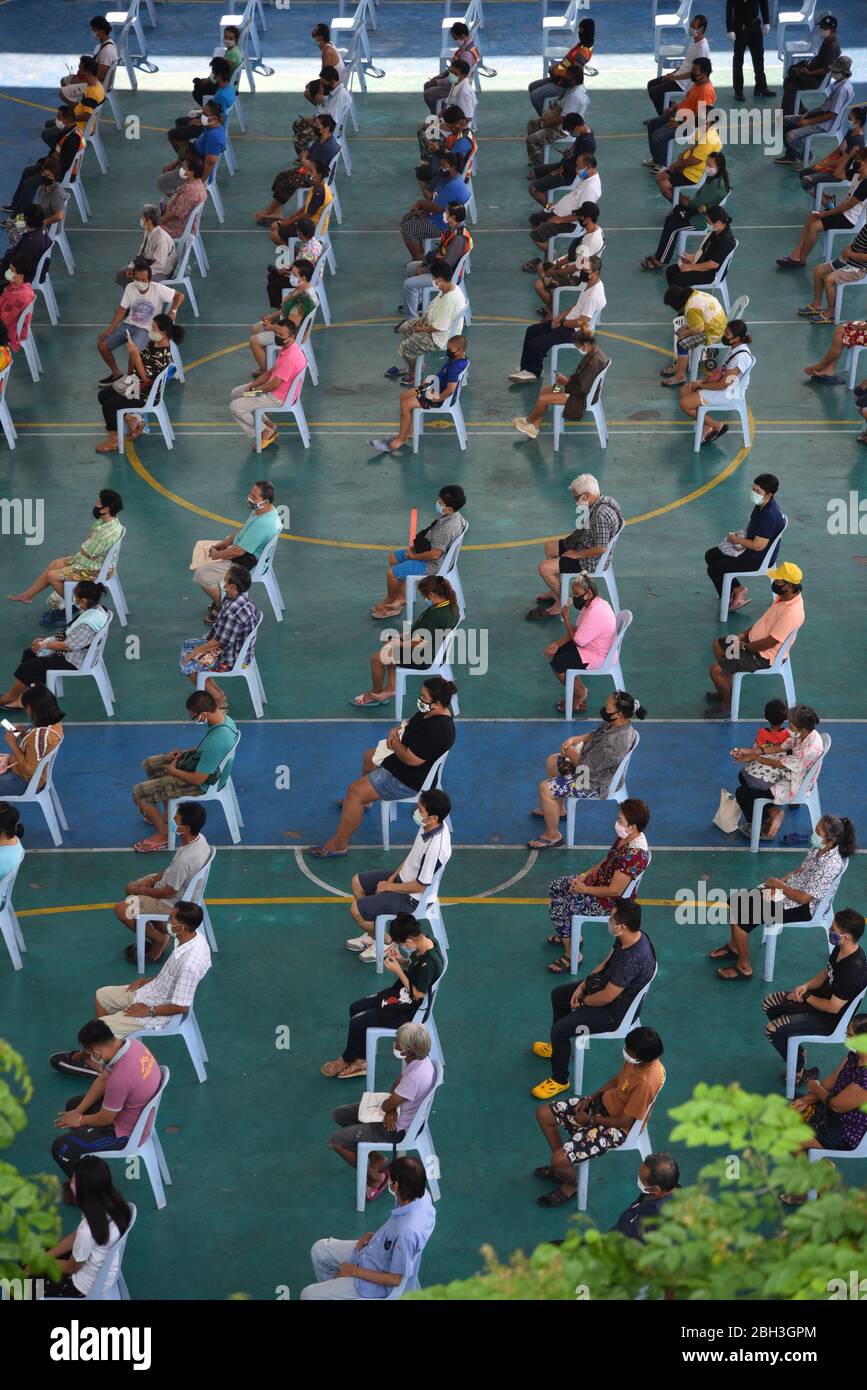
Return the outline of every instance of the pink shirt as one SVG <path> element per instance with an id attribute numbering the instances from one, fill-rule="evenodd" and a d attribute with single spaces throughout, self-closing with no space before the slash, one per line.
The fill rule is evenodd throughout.
<path id="1" fill-rule="evenodd" d="M 616 620 L 614 612 L 608 602 L 597 595 L 579 614 L 574 639 L 578 651 L 587 668 L 592 670 L 601 666 L 607 657 L 615 639 L 616 631 Z"/>
<path id="2" fill-rule="evenodd" d="M 126 1048 L 111 1067 L 106 1084 L 103 1103 L 105 1108 L 118 1112 L 114 1122 L 115 1133 L 120 1137 L 128 1137 L 132 1132 L 144 1107 L 155 1095 L 161 1083 L 161 1076 L 154 1056 L 144 1044 L 133 1037 Z"/>
<path id="3" fill-rule="evenodd" d="M 307 364 L 307 358 L 302 348 L 294 342 L 281 350 L 271 371 L 271 377 L 279 380 L 281 384 L 272 390 L 272 394 L 281 404 L 286 402 L 288 397 L 290 403 L 294 403 L 298 398 L 300 390 L 300 380 L 297 386 L 293 385 Z"/>
<path id="4" fill-rule="evenodd" d="M 17 322 L 22 312 L 35 298 L 35 292 L 31 284 L 25 281 L 20 286 L 8 285 L 0 294 L 0 318 L 6 327 L 9 338 L 9 346 L 14 353 L 22 346 L 17 331 Z"/>

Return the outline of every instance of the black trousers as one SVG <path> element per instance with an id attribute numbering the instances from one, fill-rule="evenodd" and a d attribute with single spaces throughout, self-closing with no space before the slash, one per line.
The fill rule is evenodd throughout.
<path id="1" fill-rule="evenodd" d="M 394 985 L 376 995 L 363 998 L 350 1004 L 347 1041 L 341 1054 L 347 1064 L 365 1057 L 367 1029 L 372 1027 L 397 1028 L 412 1019 L 418 1008 L 418 1003 L 388 1005 L 381 1006 L 381 999 L 395 994 L 400 986 Z"/>
<path id="2" fill-rule="evenodd" d="M 774 1030 L 766 1029 L 766 1036 L 785 1063 L 787 1056 L 787 1042 L 789 1038 L 805 1035 L 829 1033 L 834 1032 L 838 1018 L 813 1008 L 806 1003 L 783 999 L 776 1002 L 778 995 L 772 995 L 763 1000 L 762 1006 L 769 1023 L 784 1018 L 789 1020 Z M 806 1060 L 803 1048 L 798 1047 L 798 1071 L 802 1069 Z"/>
<path id="3" fill-rule="evenodd" d="M 772 801 L 771 783 L 767 783 L 761 788 L 754 787 L 745 780 L 743 770 L 739 771 L 739 785 L 735 793 L 735 797 L 748 823 L 752 823 L 753 808 L 756 801 L 762 799 Z"/>
<path id="4" fill-rule="evenodd" d="M 681 92 L 678 81 L 670 76 L 663 76 L 649 80 L 647 84 L 647 93 L 658 115 L 663 115 L 665 95 L 669 92 Z"/>
<path id="5" fill-rule="evenodd" d="M 580 1029 L 590 1033 L 613 1031 L 621 1020 L 610 1006 L 571 1008 L 571 999 L 577 983 L 571 982 L 557 987 L 551 993 L 552 1013 L 552 1024 L 550 1038 L 552 1047 L 551 1076 L 560 1084 L 568 1084 L 571 1041 Z"/>
<path id="6" fill-rule="evenodd" d="M 39 164 L 35 164 L 26 167 L 21 174 L 18 185 L 10 201 L 10 205 L 15 216 L 33 203 L 35 195 L 41 185 L 41 168 Z"/>
<path id="7" fill-rule="evenodd" d="M 282 302 L 282 297 L 284 290 L 291 289 L 291 285 L 288 270 L 283 274 L 273 265 L 269 265 L 267 277 L 267 292 L 269 305 L 275 309 L 279 308 Z"/>
<path id="8" fill-rule="evenodd" d="M 713 547 L 705 553 L 705 561 L 708 575 L 713 583 L 718 595 L 722 595 L 722 580 L 725 575 L 732 572 L 757 568 L 761 557 L 761 552 L 744 551 L 741 555 L 735 557 L 724 555 L 718 547 Z M 732 596 L 742 586 L 737 580 L 732 583 Z"/>
<path id="9" fill-rule="evenodd" d="M 167 139 L 176 148 L 182 144 L 192 146 L 196 139 L 202 134 L 203 128 L 200 121 L 192 121 L 188 116 L 178 117 L 173 127 L 167 131 Z"/>
<path id="10" fill-rule="evenodd" d="M 689 287 L 708 283 L 715 277 L 716 271 L 682 271 L 675 265 L 667 267 L 666 274 L 666 279 L 669 286 Z"/>
<path id="11" fill-rule="evenodd" d="M 214 94 L 217 90 L 216 84 L 212 80 L 196 78 L 193 82 L 192 98 L 198 105 L 202 105 L 204 98 Z"/>
<path id="12" fill-rule="evenodd" d="M 574 342 L 574 329 L 565 327 L 552 330 L 550 320 L 544 320 L 539 323 L 532 325 L 526 329 L 520 365 L 522 370 L 529 371 L 538 377 L 542 372 L 545 358 L 550 349 L 556 345 Z"/>
<path id="13" fill-rule="evenodd" d="M 20 663 L 14 673 L 15 679 L 20 681 L 27 685 L 44 683 L 42 674 L 47 670 L 57 669 L 70 671 L 76 669 L 61 652 L 53 652 L 47 657 L 37 657 L 28 646 L 22 653 Z"/>
<path id="14" fill-rule="evenodd" d="M 128 1138 L 117 1136 L 113 1126 L 89 1126 L 83 1125 L 79 1128 L 63 1131 L 53 1143 L 51 1149 L 52 1155 L 68 1181 L 72 1178 L 76 1164 L 83 1155 L 89 1153 L 98 1153 L 103 1150 L 125 1147 Z M 65 1111 L 72 1110 L 80 1104 L 84 1096 L 77 1096 L 66 1101 Z M 93 1113 L 101 1108 L 101 1103 L 97 1103 L 86 1113 Z"/>
<path id="15" fill-rule="evenodd" d="M 117 412 L 122 408 L 133 408 L 138 403 L 134 400 L 124 397 L 111 386 L 106 386 L 98 392 L 97 398 L 102 410 L 107 432 L 114 433 L 117 429 Z"/>
<path id="16" fill-rule="evenodd" d="M 744 80 L 743 61 L 746 50 L 749 49 L 754 71 L 754 88 L 763 88 L 767 86 L 765 74 L 762 26 L 757 18 L 752 24 L 735 32 L 733 51 L 733 87 L 736 95 L 742 95 L 744 90 Z"/>
<path id="17" fill-rule="evenodd" d="M 664 263 L 668 263 L 672 257 L 678 233 L 682 230 L 691 226 L 690 216 L 682 207 L 678 206 L 673 208 L 664 221 L 655 253 L 655 258 Z"/>
<path id="18" fill-rule="evenodd" d="M 822 79 L 818 76 L 808 75 L 790 74 L 785 79 L 783 91 L 782 110 L 784 115 L 795 115 L 798 94 L 803 91 L 816 90 L 819 86 Z"/>

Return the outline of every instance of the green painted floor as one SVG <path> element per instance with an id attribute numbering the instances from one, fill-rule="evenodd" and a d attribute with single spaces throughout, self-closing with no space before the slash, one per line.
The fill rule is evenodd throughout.
<path id="1" fill-rule="evenodd" d="M 284 540 L 277 565 L 289 611 L 281 628 L 268 616 L 257 647 L 272 718 L 346 717 L 348 697 L 362 688 L 378 631 L 367 615 L 382 586 L 383 548 L 404 542 L 412 507 L 427 521 L 441 485 L 461 482 L 472 528 L 462 570 L 470 623 L 489 630 L 490 673 L 463 685 L 467 715 L 540 717 L 552 711 L 541 633 L 524 625 L 541 546 L 518 543 L 571 529 L 570 477 L 593 470 L 631 518 L 661 511 L 631 526 L 616 554 L 622 601 L 636 613 L 623 661 L 627 684 L 657 718 L 700 718 L 710 642 L 719 629 L 702 553 L 748 517 L 751 478 L 775 470 L 791 523 L 784 555 L 805 569 L 808 620 L 797 645 L 798 693 L 827 717 L 863 719 L 864 538 L 828 535 L 827 502 L 858 487 L 864 472 L 847 392 L 803 387 L 798 367 L 819 357 L 827 332 L 793 318 L 807 283 L 772 270 L 809 207 L 794 178 L 755 150 L 734 150 L 731 208 L 741 243 L 732 274 L 733 293 L 748 293 L 758 363 L 750 398 L 758 433 L 748 459 L 736 466 L 738 436 L 696 456 L 672 396 L 655 385 L 670 331 L 659 280 L 637 272 L 666 208 L 643 168 L 643 93 L 598 94 L 593 108 L 604 187 L 606 347 L 614 361 L 606 403 L 612 438 L 603 456 L 591 431 L 574 429 L 557 457 L 548 436 L 531 445 L 508 428 L 532 394 L 509 386 L 524 325 L 536 315 L 530 279 L 517 269 L 530 252 L 521 131 L 529 110 L 521 94 L 484 100 L 469 352 L 473 367 L 464 402 L 471 447 L 461 455 L 448 431 L 431 431 L 416 459 L 376 460 L 364 440 L 396 419 L 396 387 L 385 380 L 404 256 L 395 225 L 414 199 L 416 101 L 405 95 L 362 100 L 353 179 L 340 178 L 345 224 L 334 233 L 339 275 L 327 284 L 335 323 L 315 337 L 323 385 L 304 390 L 314 443 L 306 453 L 289 437 L 257 463 L 228 421 L 228 390 L 246 377 L 248 328 L 263 310 L 269 239 L 250 224 L 284 155 L 294 100 L 260 95 L 246 104 L 251 133 L 234 139 L 241 170 L 223 183 L 225 229 L 209 213 L 204 234 L 213 270 L 198 291 L 202 318 L 183 314 L 188 383 L 170 394 L 179 441 L 171 454 L 154 433 L 126 460 L 96 456 L 99 361 L 93 343 L 115 306 L 114 271 L 135 253 L 137 215 L 169 150 L 157 127 L 184 109 L 174 98 L 139 95 L 140 141 L 105 132 L 111 175 L 86 174 L 94 218 L 84 231 L 70 213 L 76 277 L 54 267 L 62 324 L 52 331 L 39 310 L 36 336 L 49 379 L 34 387 L 16 365 L 9 399 L 22 438 L 4 459 L 4 494 L 45 499 L 46 545 L 2 537 L 0 594 L 82 539 L 99 486 L 116 486 L 125 495 L 123 577 L 140 654 L 129 661 L 114 634 L 109 657 L 119 720 L 177 719 L 189 688 L 176 671 L 180 641 L 202 630 L 202 606 L 187 569 L 194 541 L 228 529 L 195 509 L 239 522 L 251 479 L 272 476 L 296 537 L 344 542 L 341 548 Z M 382 1220 L 382 1207 L 355 1214 L 352 1175 L 324 1149 L 331 1108 L 356 1092 L 317 1073 L 340 1044 L 347 1003 L 374 986 L 344 949 L 347 908 L 327 901 L 216 906 L 213 913 L 222 950 L 196 1004 L 212 1059 L 208 1084 L 197 1086 L 180 1042 L 158 1045 L 174 1072 L 161 1119 L 174 1184 L 162 1214 L 135 1188 L 141 1216 L 126 1262 L 132 1297 L 222 1297 L 239 1289 L 261 1299 L 308 1281 L 307 1247 L 321 1234 L 351 1236 Z M 452 908 L 450 978 L 438 1009 L 449 1080 L 433 1120 L 445 1191 L 422 1275 L 427 1283 L 472 1273 L 483 1241 L 504 1252 L 564 1231 L 565 1214 L 539 1211 L 530 1171 L 541 1160 L 529 1088 L 542 1075 L 528 1044 L 546 1032 L 549 987 L 544 906 L 490 901 Z M 47 1053 L 71 1043 L 98 985 L 126 979 L 120 929 L 105 908 L 143 866 L 131 853 L 32 855 L 19 879 L 18 908 L 69 907 L 65 913 L 22 918 L 30 951 L 18 977 L 0 960 L 2 1033 L 23 1052 L 37 1084 L 28 1129 L 11 1156 L 25 1171 L 47 1166 L 52 1118 L 73 1087 L 47 1069 Z M 646 920 L 662 965 L 644 1020 L 663 1034 L 670 1080 L 652 1127 L 657 1147 L 667 1136 L 666 1110 L 703 1078 L 777 1089 L 779 1061 L 761 1037 L 760 983 L 733 990 L 718 986 L 704 957 L 721 929 L 676 927 L 670 906 L 648 906 Z M 290 852 L 221 852 L 212 896 L 241 900 L 328 896 L 301 874 Z M 646 895 L 665 900 L 706 873 L 713 887 L 754 881 L 755 859 L 705 852 L 657 854 Z M 449 869 L 447 894 L 468 897 L 519 872 L 525 854 L 460 850 Z M 635 1192 L 632 1161 L 612 1159 L 591 1178 L 590 1214 L 608 1225 Z M 793 983 L 818 968 L 817 939 L 805 932 L 780 946 L 777 984 Z M 6 665 L 35 633 L 36 606 L 3 610 Z M 77 682 L 64 702 L 72 721 L 102 718 L 94 692 Z M 616 1047 L 591 1052 L 586 1079 L 594 1085 L 617 1069 Z M 514 891 L 541 900 L 552 867 L 538 862 Z M 863 907 L 866 870 L 859 859 L 847 877 L 847 900 Z M 361 852 L 322 876 L 344 890 Z M 790 856 L 763 855 L 762 873 L 791 868 Z M 707 1155 L 679 1154 L 689 1177 Z M 274 1046 L 281 1025 L 291 1027 L 291 1050 Z M 602 928 L 588 956 L 603 954 Z"/>

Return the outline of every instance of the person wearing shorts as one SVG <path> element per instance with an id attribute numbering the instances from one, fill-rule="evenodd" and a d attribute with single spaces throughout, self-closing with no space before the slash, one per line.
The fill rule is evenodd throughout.
<path id="1" fill-rule="evenodd" d="M 156 317 L 166 313 L 173 321 L 186 296 L 180 291 L 152 280 L 152 272 L 149 264 L 137 259 L 133 263 L 132 276 L 108 327 L 99 334 L 96 345 L 100 355 L 109 369 L 109 375 L 100 380 L 100 385 L 107 386 L 122 376 L 113 355 L 114 350 L 124 345 L 128 337 L 140 351 L 148 344 L 151 325 Z"/>
<path id="2" fill-rule="evenodd" d="M 442 559 L 453 544 L 467 529 L 467 523 L 459 514 L 466 501 L 465 493 L 461 485 L 448 485 L 440 490 L 435 504 L 437 515 L 433 522 L 421 529 L 413 539 L 409 547 L 389 553 L 386 577 L 387 591 L 386 598 L 372 607 L 371 616 L 378 619 L 397 617 L 403 610 L 406 592 L 406 579 L 412 575 L 432 575 L 438 572 Z"/>
<path id="3" fill-rule="evenodd" d="M 138 852 L 151 852 L 167 849 L 167 806 L 172 799 L 199 797 L 218 781 L 218 772 L 221 762 L 237 742 L 239 735 L 235 722 L 207 691 L 196 691 L 186 700 L 186 708 L 193 722 L 207 725 L 207 731 L 196 749 L 175 750 L 146 758 L 142 764 L 147 778 L 132 787 L 132 796 L 136 807 L 153 829 L 152 835 L 136 843 L 134 847 Z M 231 764 L 227 764 L 220 774 L 220 785 L 224 785 L 230 774 Z"/>
<path id="4" fill-rule="evenodd" d="M 713 707 L 705 712 L 705 718 L 730 718 L 733 678 L 736 673 L 750 673 L 768 668 L 774 661 L 784 641 L 793 633 L 797 633 L 804 620 L 802 589 L 803 574 L 799 567 L 789 562 L 783 562 L 767 573 L 775 597 L 773 603 L 748 631 L 715 639 L 712 644 L 714 659 L 709 671 L 714 688 L 705 695 Z"/>
<path id="5" fill-rule="evenodd" d="M 811 322 L 823 324 L 834 322 L 838 286 L 863 282 L 867 277 L 867 222 L 863 227 L 850 245 L 834 260 L 817 265 L 813 273 L 813 299 L 797 312 L 800 317 L 808 317 Z M 823 295 L 827 302 L 827 310 L 822 308 Z"/>
<path id="6" fill-rule="evenodd" d="M 804 367 L 805 372 L 811 380 L 824 384 L 845 385 L 845 377 L 837 376 L 832 371 L 843 350 L 867 346 L 867 320 L 862 319 L 840 323 L 835 327 L 831 342 L 823 357 L 816 363 Z"/>

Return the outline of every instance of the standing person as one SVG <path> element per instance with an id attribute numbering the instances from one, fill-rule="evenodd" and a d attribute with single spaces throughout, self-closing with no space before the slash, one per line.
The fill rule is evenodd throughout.
<path id="1" fill-rule="evenodd" d="M 781 562 L 765 576 L 770 580 L 774 598 L 772 604 L 749 629 L 737 635 L 736 655 L 727 655 L 730 638 L 714 639 L 712 649 L 715 660 L 709 670 L 715 689 L 705 695 L 715 708 L 705 711 L 705 718 L 730 719 L 733 677 L 737 672 L 750 673 L 770 666 L 788 636 L 798 631 L 804 622 L 803 573 L 798 566 L 790 562 Z"/>
<path id="2" fill-rule="evenodd" d="M 112 352 L 125 343 L 141 351 L 146 348 L 150 340 L 150 329 L 157 316 L 166 316 L 173 322 L 181 305 L 187 296 L 181 291 L 153 281 L 151 265 L 143 261 L 134 261 L 130 280 L 108 327 L 99 334 L 96 343 L 99 354 L 109 368 L 109 374 L 98 382 L 100 386 L 109 386 L 122 376 Z"/>
<path id="3" fill-rule="evenodd" d="M 835 16 L 827 14 L 819 22 L 820 45 L 816 54 L 802 61 L 792 63 L 785 76 L 782 105 L 783 114 L 790 116 L 794 114 L 800 92 L 815 90 L 821 85 L 834 61 L 840 57 L 841 47 L 837 36 L 838 22 Z"/>
<path id="4" fill-rule="evenodd" d="M 296 342 L 296 325 L 289 319 L 279 319 L 274 322 L 273 331 L 279 351 L 273 366 L 264 370 L 250 381 L 234 388 L 231 394 L 230 409 L 237 423 L 254 444 L 256 435 L 254 412 L 259 409 L 283 405 L 288 401 L 295 402 L 300 394 L 303 375 L 307 365 L 307 356 Z M 266 414 L 262 421 L 261 448 L 266 448 L 278 439 L 278 431 Z"/>
<path id="5" fill-rule="evenodd" d="M 207 553 L 207 557 L 196 564 L 194 555 L 194 580 L 209 598 L 208 621 L 214 621 L 221 601 L 220 584 L 231 565 L 241 565 L 250 570 L 254 569 L 265 547 L 282 530 L 283 522 L 280 511 L 274 504 L 275 488 L 271 481 L 263 479 L 254 482 L 247 491 L 246 504 L 250 514 L 244 524 L 235 532 L 231 532 L 221 540 L 211 543 L 205 541 L 197 543 L 196 553 Z"/>
<path id="6" fill-rule="evenodd" d="M 726 535 L 720 546 L 711 547 L 705 554 L 706 571 L 720 597 L 724 576 L 729 573 L 759 568 L 766 552 L 783 530 L 785 518 L 777 500 L 779 480 L 773 473 L 761 473 L 754 478 L 750 495 L 753 505 L 746 528 Z M 737 579 L 732 583 L 729 612 L 735 612 L 750 602 L 749 590 Z"/>
<path id="7" fill-rule="evenodd" d="M 763 38 L 769 33 L 770 23 L 768 0 L 726 0 L 726 25 L 727 37 L 733 45 L 733 77 L 734 99 L 739 102 L 745 100 L 743 60 L 745 53 L 749 48 L 754 74 L 754 92 L 756 96 L 772 97 L 776 94 L 768 89 L 764 66 Z"/>
<path id="8" fill-rule="evenodd" d="M 115 1286 L 120 1269 L 116 1246 L 132 1221 L 132 1209 L 113 1184 L 109 1165 L 93 1153 L 86 1152 L 76 1161 L 69 1187 L 73 1203 L 82 1213 L 78 1226 L 47 1252 L 59 1265 L 60 1278 L 57 1282 L 45 1281 L 43 1297 L 51 1299 L 86 1299 L 106 1261 L 111 1263 L 103 1288 L 103 1297 Z"/>
<path id="9" fill-rule="evenodd" d="M 52 560 L 32 584 L 19 593 L 8 596 L 11 601 L 29 603 L 48 586 L 53 590 L 47 603 L 51 614 L 57 616 L 51 620 L 65 623 L 64 581 L 96 578 L 111 547 L 120 539 L 123 528 L 117 517 L 123 509 L 123 502 L 120 494 L 112 489 L 100 489 L 92 510 L 93 522 L 85 539 L 75 553 Z"/>
<path id="10" fill-rule="evenodd" d="M 655 108 L 657 115 L 662 116 L 665 98 L 669 92 L 683 93 L 689 87 L 692 64 L 696 58 L 710 58 L 710 52 L 706 37 L 708 21 L 706 16 L 700 14 L 691 16 L 689 27 L 689 45 L 684 56 L 676 70 L 650 80 L 647 84 L 647 93 Z"/>

